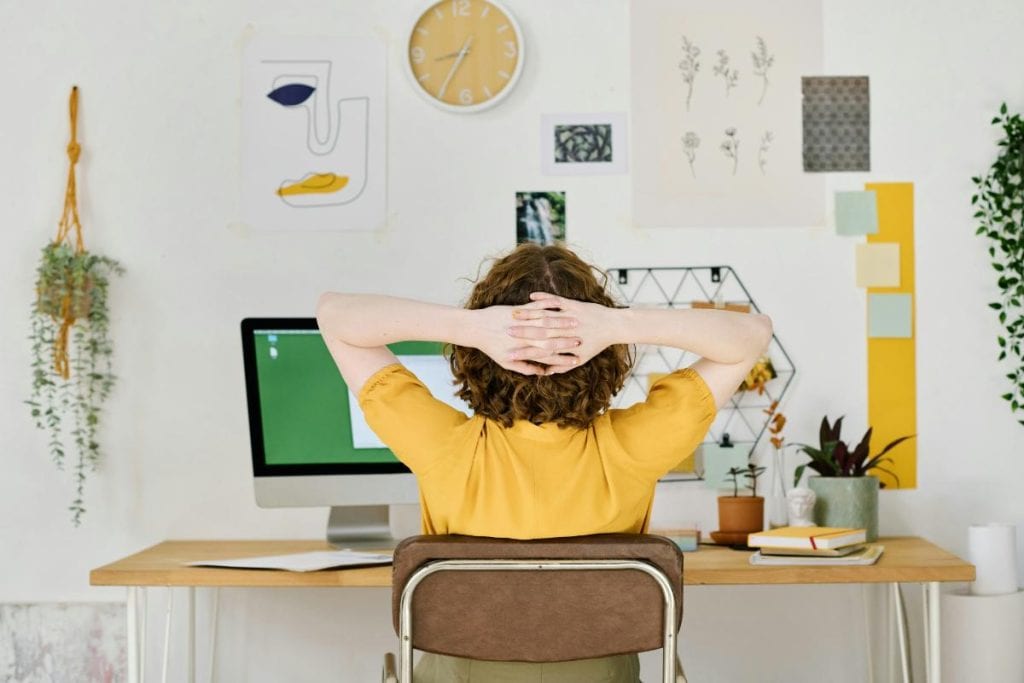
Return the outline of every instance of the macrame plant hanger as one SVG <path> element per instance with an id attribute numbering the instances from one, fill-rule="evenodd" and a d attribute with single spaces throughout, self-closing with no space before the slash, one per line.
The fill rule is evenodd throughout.
<path id="1" fill-rule="evenodd" d="M 70 236 L 73 228 L 75 235 L 75 254 L 80 255 L 84 250 L 82 231 L 77 205 L 76 184 L 76 165 L 80 157 L 81 147 L 77 140 L 78 86 L 72 86 L 69 103 L 70 140 L 67 146 L 67 154 L 70 162 L 63 211 L 54 243 L 55 247 L 66 241 L 70 242 Z M 59 318 L 55 320 L 61 324 L 55 341 L 54 355 L 54 371 L 66 380 L 71 376 L 67 349 L 69 332 L 76 320 L 70 291 L 65 291 L 61 302 Z"/>

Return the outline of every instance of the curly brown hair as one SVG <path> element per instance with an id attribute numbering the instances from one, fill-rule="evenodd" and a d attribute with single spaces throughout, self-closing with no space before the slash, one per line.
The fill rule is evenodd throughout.
<path id="1" fill-rule="evenodd" d="M 459 396 L 477 413 L 510 428 L 515 420 L 527 420 L 534 423 L 555 423 L 562 427 L 586 428 L 610 405 L 611 399 L 622 387 L 632 365 L 632 355 L 627 345 L 610 345 L 586 363 L 567 372 L 553 375 L 525 375 L 503 368 L 478 349 L 451 345 L 447 349 Z M 520 305 L 530 302 L 530 292 L 542 291 L 577 300 L 612 306 L 616 304 L 606 291 L 607 274 L 586 263 L 568 248 L 524 243 L 508 254 L 496 260 L 485 277 L 477 281 L 465 306 L 469 309 L 478 309 L 496 305 Z"/>

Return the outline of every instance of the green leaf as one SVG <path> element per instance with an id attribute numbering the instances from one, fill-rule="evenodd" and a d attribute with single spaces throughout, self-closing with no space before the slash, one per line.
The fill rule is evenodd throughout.
<path id="1" fill-rule="evenodd" d="M 802 464 L 795 469 L 794 474 L 794 482 L 793 486 L 798 487 L 803 474 L 807 466 L 806 464 Z M 1024 425 L 1024 419 L 1020 422 Z"/>

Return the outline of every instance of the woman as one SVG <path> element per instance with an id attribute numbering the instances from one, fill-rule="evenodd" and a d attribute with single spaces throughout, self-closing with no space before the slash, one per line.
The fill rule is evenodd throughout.
<path id="1" fill-rule="evenodd" d="M 485 277 L 477 282 L 465 309 L 377 295 L 324 293 L 318 302 L 317 319 L 327 346 L 375 432 L 416 475 L 420 489 L 424 533 L 473 535 L 524 539 L 647 530 L 656 480 L 694 452 L 721 406 L 730 398 L 772 338 L 767 316 L 698 309 L 618 309 L 591 268 L 566 247 L 525 244 L 495 262 Z M 636 655 L 554 664 L 476 662 L 424 654 L 416 671 L 416 681 L 638 681 L 639 665 Z M 398 362 L 386 345 L 407 339 L 450 343 L 450 361 L 460 397 L 475 411 L 471 418 L 433 397 L 425 386 Z M 667 345 L 692 352 L 702 359 L 655 382 L 644 401 L 626 409 L 608 409 L 630 370 L 629 344 Z"/>

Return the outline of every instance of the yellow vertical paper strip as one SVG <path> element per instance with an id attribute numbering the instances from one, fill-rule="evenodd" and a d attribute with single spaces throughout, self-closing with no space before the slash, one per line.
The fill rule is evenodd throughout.
<path id="1" fill-rule="evenodd" d="M 867 183 L 865 188 L 876 192 L 879 223 L 878 233 L 867 235 L 867 243 L 898 243 L 900 247 L 900 287 L 870 287 L 867 294 L 911 294 L 911 338 L 867 338 L 868 389 L 868 421 L 873 428 L 872 455 L 896 438 L 917 433 L 916 416 L 916 329 L 914 321 L 916 306 L 915 291 L 913 183 Z M 901 443 L 890 452 L 893 462 L 882 465 L 898 476 L 899 483 L 885 473 L 876 473 L 888 488 L 916 488 L 917 438 Z"/>

